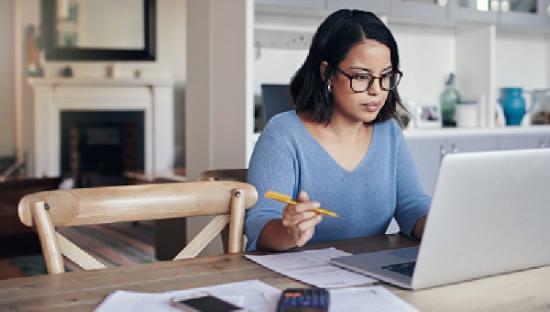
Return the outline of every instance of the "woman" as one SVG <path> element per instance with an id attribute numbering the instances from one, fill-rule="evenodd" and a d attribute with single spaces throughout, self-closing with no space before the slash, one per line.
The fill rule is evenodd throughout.
<path id="1" fill-rule="evenodd" d="M 354 10 L 340 10 L 327 17 L 315 34 L 306 60 L 291 81 L 290 89 L 295 105 L 295 111 L 286 112 L 273 117 L 265 128 L 257 143 L 249 166 L 248 181 L 256 187 L 260 196 L 258 203 L 246 214 L 245 231 L 248 238 L 248 250 L 262 249 L 280 251 L 303 245 L 309 241 L 318 242 L 383 234 L 392 218 L 396 218 L 403 234 L 420 240 L 431 200 L 421 189 L 414 164 L 397 122 L 397 106 L 401 104 L 397 89 L 402 74 L 399 70 L 399 58 L 397 45 L 389 29 L 373 13 Z M 297 205 L 287 205 L 262 197 L 269 190 L 287 194 L 297 199 Z M 312 209 L 321 206 L 337 213 L 339 218 L 323 217 Z"/>

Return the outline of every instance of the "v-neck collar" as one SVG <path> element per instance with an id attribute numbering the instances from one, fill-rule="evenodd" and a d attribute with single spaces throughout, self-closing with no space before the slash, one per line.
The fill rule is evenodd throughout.
<path id="1" fill-rule="evenodd" d="M 348 174 L 352 174 L 358 171 L 365 166 L 372 153 L 373 147 L 377 145 L 375 143 L 377 135 L 377 124 L 373 123 L 372 127 L 371 139 L 367 151 L 357 165 L 351 170 L 344 168 L 339 162 L 335 160 L 332 156 L 319 142 L 307 128 L 298 115 L 294 110 L 293 115 L 296 120 L 300 125 L 301 131 L 303 131 L 308 140 L 319 149 L 320 149 L 322 153 L 332 161 L 339 169 Z"/>

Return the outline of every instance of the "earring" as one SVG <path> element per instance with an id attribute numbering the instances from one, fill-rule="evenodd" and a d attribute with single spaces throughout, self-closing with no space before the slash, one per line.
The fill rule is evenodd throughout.
<path id="1" fill-rule="evenodd" d="M 328 83 L 327 88 L 329 95 L 332 91 L 332 89 L 331 84 L 329 84 Z"/>

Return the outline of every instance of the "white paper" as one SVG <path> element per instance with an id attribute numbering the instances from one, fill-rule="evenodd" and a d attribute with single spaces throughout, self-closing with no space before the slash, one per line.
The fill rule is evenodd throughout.
<path id="1" fill-rule="evenodd" d="M 96 312 L 120 312 L 141 311 L 176 312 L 181 310 L 170 305 L 170 299 L 176 297 L 190 296 L 206 292 L 217 297 L 242 307 L 247 311 L 276 311 L 276 307 L 281 291 L 258 280 L 245 281 L 184 290 L 159 293 L 145 293 L 125 291 L 116 291 L 112 293 L 97 307 Z M 415 312 L 419 311 L 386 289 L 380 286 L 368 287 L 330 289 L 330 312 L 349 311 L 369 311 L 388 312 L 393 311 Z"/>
<path id="2" fill-rule="evenodd" d="M 275 288 L 258 280 L 250 280 L 246 281 L 192 289 L 158 293 L 144 293 L 125 291 L 116 291 L 112 293 L 97 307 L 96 312 L 115 312 L 146 311 L 172 311 L 177 312 L 182 310 L 170 305 L 170 299 L 176 297 L 189 296 L 206 292 L 217 297 L 244 308 L 248 311 L 275 311 L 278 299 L 281 292 Z"/>
<path id="3" fill-rule="evenodd" d="M 375 286 L 371 287 L 350 288 L 330 290 L 330 312 L 349 311 L 354 311 L 358 312 L 363 311 L 392 312 L 396 311 L 417 312 L 418 310 L 400 298 L 381 286 Z"/>
<path id="4" fill-rule="evenodd" d="M 259 256 L 250 255 L 246 255 L 247 258 L 269 269 L 284 275 L 311 285 L 323 288 L 336 288 L 373 284 L 376 280 L 361 274 L 355 273 L 330 264 L 330 259 L 343 256 L 351 255 L 352 254 L 333 248 L 325 248 L 325 249 L 301 251 L 302 252 L 292 252 Z"/>

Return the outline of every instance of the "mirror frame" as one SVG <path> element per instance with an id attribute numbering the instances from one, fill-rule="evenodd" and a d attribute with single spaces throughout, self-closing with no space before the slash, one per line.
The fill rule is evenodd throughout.
<path id="1" fill-rule="evenodd" d="M 42 29 L 43 42 L 45 49 L 46 60 L 65 60 L 96 61 L 101 60 L 105 61 L 112 60 L 124 60 L 128 61 L 139 60 L 155 60 L 156 56 L 156 0 L 144 0 L 144 49 L 110 49 L 67 47 L 61 47 L 56 44 L 56 38 L 57 34 L 56 27 L 56 0 L 41 0 L 41 7 Z"/>

